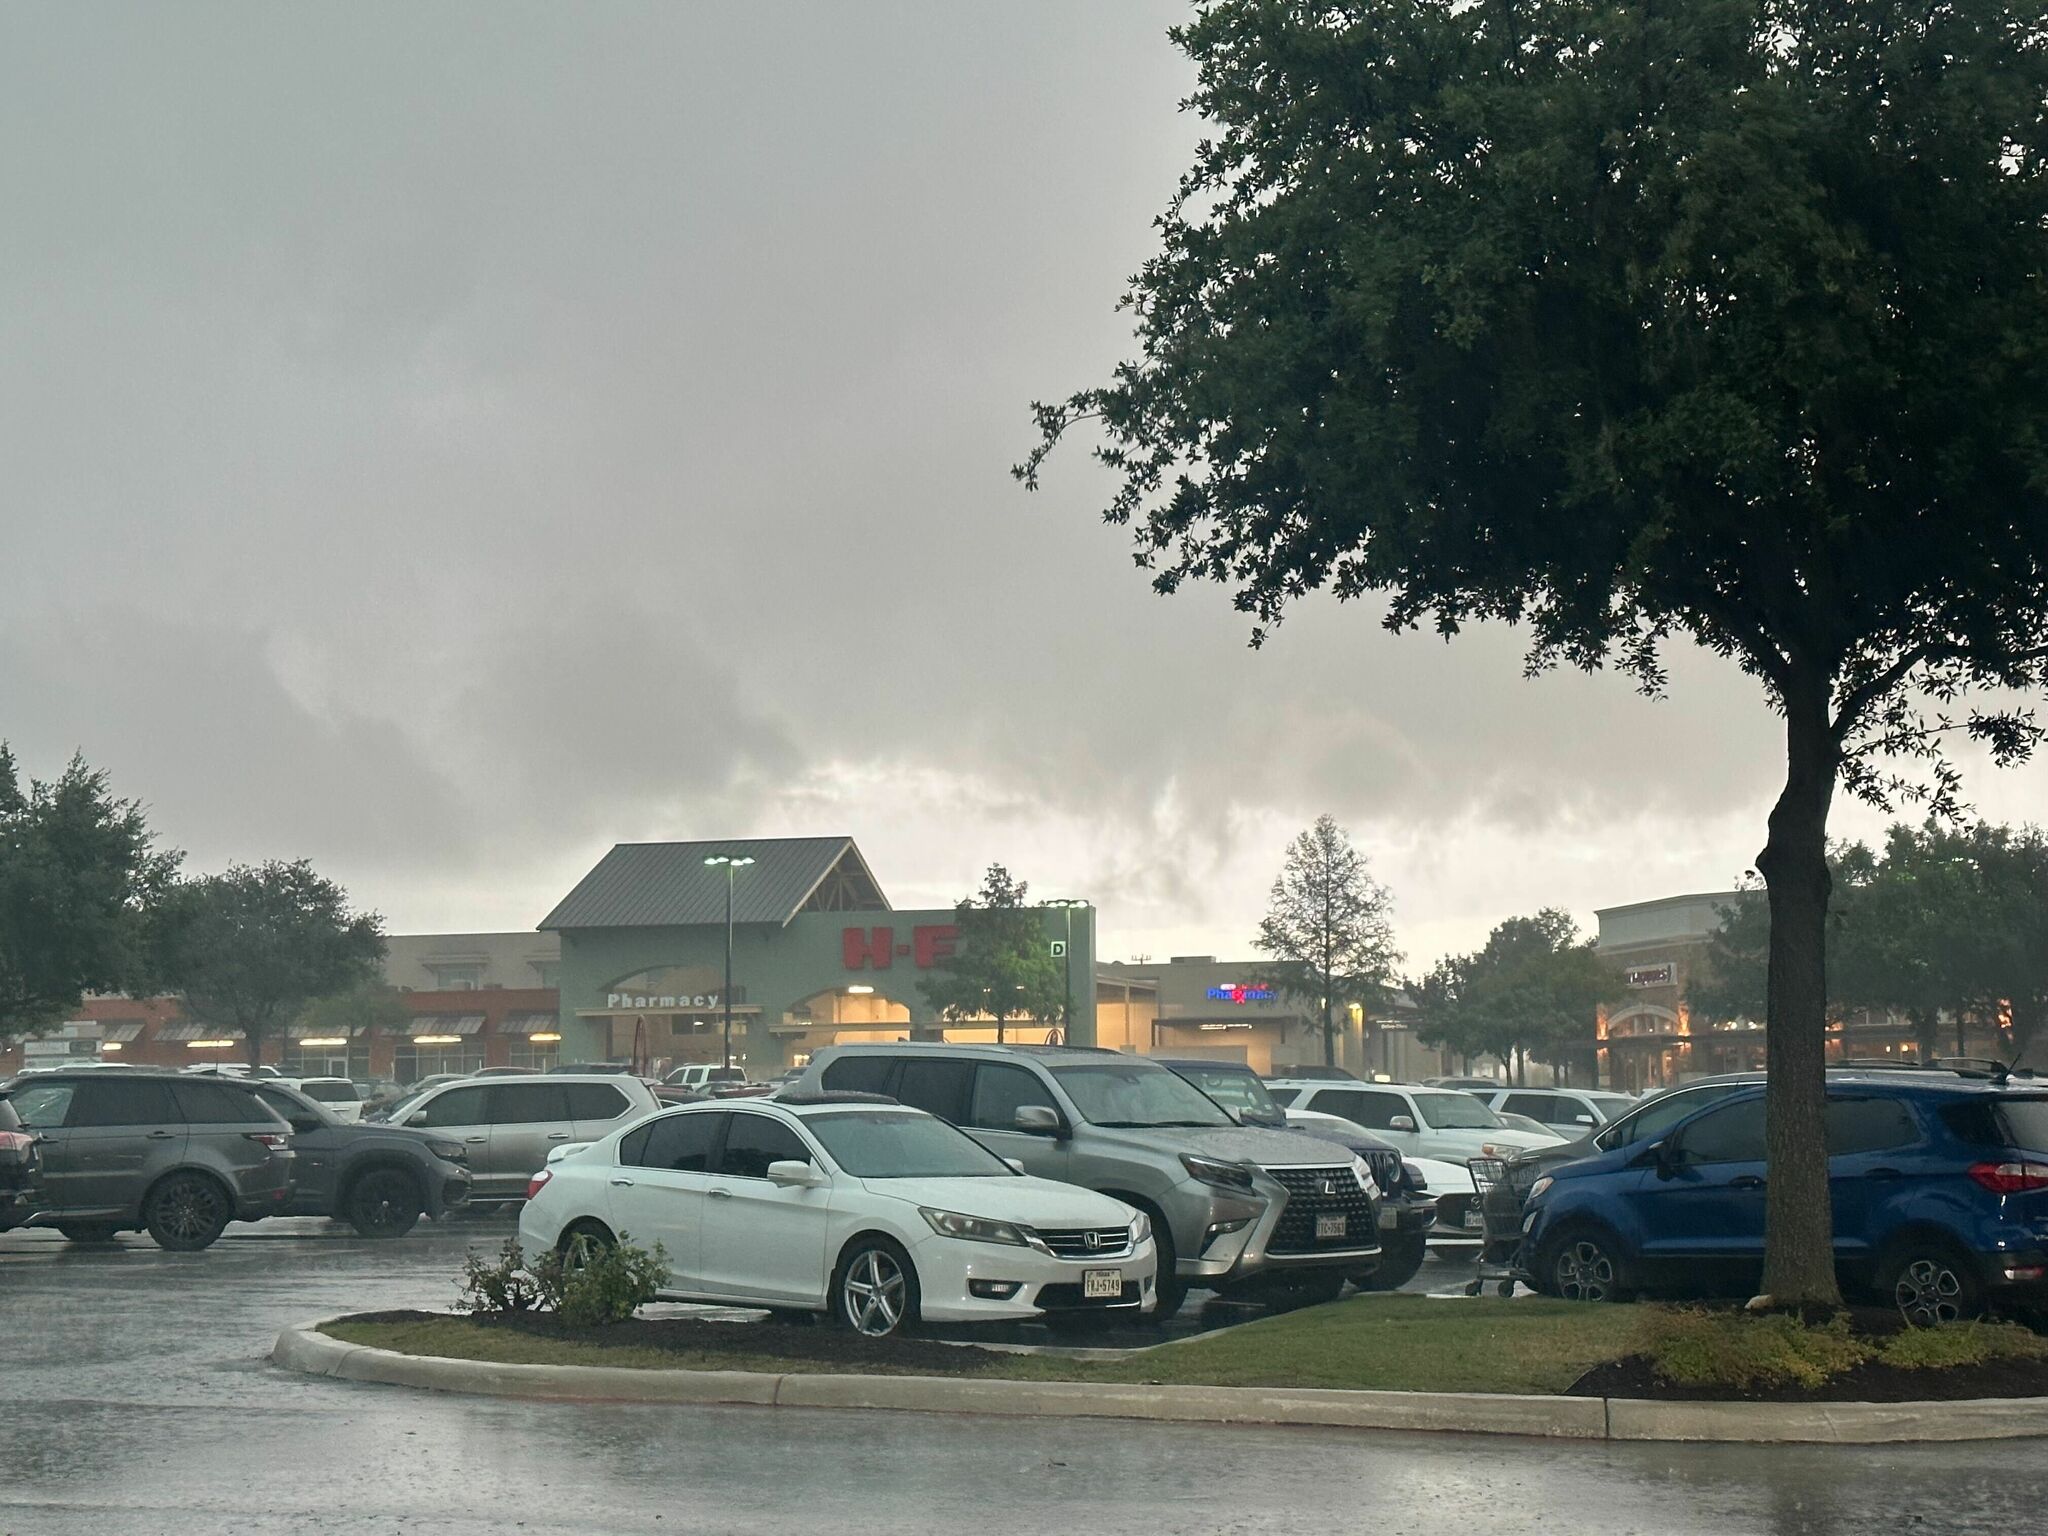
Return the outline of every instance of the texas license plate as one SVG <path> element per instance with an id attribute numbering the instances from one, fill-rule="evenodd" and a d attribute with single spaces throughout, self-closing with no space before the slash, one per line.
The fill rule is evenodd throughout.
<path id="1" fill-rule="evenodd" d="M 1483 1229 L 1485 1222 L 1484 1210 L 1472 1208 L 1464 1212 L 1462 1218 L 1462 1225 L 1467 1229 Z"/>
<path id="2" fill-rule="evenodd" d="M 1123 1277 L 1121 1269 L 1097 1269 L 1084 1271 L 1082 1283 L 1082 1298 L 1089 1300 L 1116 1300 L 1121 1298 L 1123 1287 Z"/>
<path id="3" fill-rule="evenodd" d="M 1316 1221 L 1315 1236 L 1319 1240 L 1343 1238 L 1347 1231 L 1347 1216 L 1343 1213 L 1317 1214 Z"/>

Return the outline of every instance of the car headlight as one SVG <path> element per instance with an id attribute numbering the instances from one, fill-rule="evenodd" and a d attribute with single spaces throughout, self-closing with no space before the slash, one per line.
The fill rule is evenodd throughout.
<path id="1" fill-rule="evenodd" d="M 1412 1163 L 1404 1162 L 1403 1169 L 1406 1181 L 1411 1189 L 1417 1192 L 1425 1191 L 1428 1187 L 1426 1179 L 1421 1169 Z"/>
<path id="2" fill-rule="evenodd" d="M 1030 1246 L 1024 1229 L 1015 1224 L 936 1209 L 920 1207 L 920 1213 L 937 1235 L 956 1239 L 1019 1246 Z"/>
<path id="3" fill-rule="evenodd" d="M 1353 1155 L 1352 1171 L 1360 1189 L 1370 1197 L 1377 1198 L 1380 1192 L 1373 1177 L 1370 1166 L 1362 1156 Z"/>
<path id="4" fill-rule="evenodd" d="M 1538 1199 L 1552 1187 L 1555 1181 L 1551 1176 L 1546 1175 L 1538 1178 L 1531 1187 L 1529 1197 L 1530 1202 Z"/>
<path id="5" fill-rule="evenodd" d="M 466 1149 L 463 1143 L 437 1140 L 428 1142 L 428 1149 L 433 1155 L 444 1160 L 460 1163 L 466 1162 Z"/>
<path id="6" fill-rule="evenodd" d="M 1210 1186 L 1245 1194 L 1253 1193 L 1251 1170 L 1244 1165 L 1183 1153 L 1179 1159 L 1191 1177 Z"/>
<path id="7" fill-rule="evenodd" d="M 1492 1143 L 1483 1143 L 1480 1153 L 1485 1157 L 1512 1160 L 1524 1150 L 1516 1146 Z"/>
<path id="8" fill-rule="evenodd" d="M 1136 1214 L 1131 1226 L 1131 1239 L 1133 1246 L 1140 1245 L 1149 1240 L 1153 1234 L 1148 1215 L 1141 1211 Z"/>

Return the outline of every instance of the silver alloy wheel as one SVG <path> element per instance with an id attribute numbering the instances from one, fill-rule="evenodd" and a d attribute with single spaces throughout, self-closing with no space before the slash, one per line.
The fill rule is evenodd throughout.
<path id="1" fill-rule="evenodd" d="M 880 1248 L 864 1249 L 850 1264 L 842 1285 L 842 1308 L 848 1322 L 857 1332 L 877 1338 L 895 1332 L 903 1320 L 907 1290 L 906 1278 L 894 1259 Z"/>
<path id="2" fill-rule="evenodd" d="M 1594 1240 L 1582 1238 L 1568 1243 L 1560 1253 L 1552 1269 L 1558 1294 L 1564 1299 L 1595 1302 L 1611 1299 L 1616 1289 L 1616 1269 L 1612 1257 Z"/>
<path id="3" fill-rule="evenodd" d="M 565 1245 L 563 1255 L 563 1270 L 568 1277 L 579 1276 L 587 1271 L 602 1252 L 605 1244 L 592 1233 L 586 1230 L 579 1230 L 570 1235 Z"/>
<path id="4" fill-rule="evenodd" d="M 1952 1265 L 1933 1256 L 1915 1259 L 1902 1270 L 1894 1287 L 1895 1302 L 1908 1323 L 1917 1327 L 1930 1327 L 1960 1321 L 1965 1317 L 1966 1285 Z"/>

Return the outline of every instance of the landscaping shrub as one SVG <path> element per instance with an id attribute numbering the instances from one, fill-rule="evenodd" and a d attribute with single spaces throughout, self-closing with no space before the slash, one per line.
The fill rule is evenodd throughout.
<path id="1" fill-rule="evenodd" d="M 1792 1384 L 1811 1389 L 1869 1359 L 1872 1347 L 1852 1336 L 1846 1316 L 1815 1325 L 1784 1314 L 1757 1315 L 1687 1309 L 1653 1309 L 1646 1312 L 1636 1342 L 1636 1352 L 1648 1358 L 1661 1379 L 1689 1387 L 1746 1389 Z"/>
<path id="2" fill-rule="evenodd" d="M 654 1300 L 668 1272 L 665 1249 L 658 1242 L 651 1253 L 622 1238 L 615 1245 L 586 1247 L 576 1268 L 569 1268 L 560 1252 L 550 1249 L 528 1260 L 515 1238 L 506 1240 L 494 1261 L 475 1253 L 467 1255 L 455 1310 L 487 1317 L 503 1318 L 551 1313 L 566 1327 L 585 1328 L 625 1321 L 644 1303 Z"/>
<path id="3" fill-rule="evenodd" d="M 1968 1322 L 1927 1329 L 1910 1329 L 1885 1342 L 1877 1354 L 1882 1363 L 1902 1368 L 1944 1368 L 1979 1364 L 1992 1359 L 2048 1359 L 2048 1340 L 2011 1323 Z"/>
<path id="4" fill-rule="evenodd" d="M 641 1305 L 654 1301 L 669 1269 L 664 1248 L 658 1241 L 651 1252 L 629 1243 L 623 1233 L 618 1243 L 587 1251 L 580 1266 L 567 1272 L 561 1286 L 556 1312 L 565 1327 L 582 1328 L 618 1323 L 630 1319 Z"/>

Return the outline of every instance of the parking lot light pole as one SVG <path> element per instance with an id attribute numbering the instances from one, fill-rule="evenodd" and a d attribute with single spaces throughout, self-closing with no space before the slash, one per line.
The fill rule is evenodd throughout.
<path id="1" fill-rule="evenodd" d="M 703 862 L 708 866 L 724 866 L 727 876 L 725 919 L 724 981 L 721 996 L 723 1011 L 723 1066 L 729 1071 L 732 1065 L 731 1035 L 732 1031 L 732 983 L 734 922 L 733 917 L 734 876 L 737 868 L 752 865 L 756 861 L 750 857 L 708 856 Z"/>
<path id="2" fill-rule="evenodd" d="M 1063 954 L 1065 978 L 1061 1024 L 1065 1043 L 1071 1044 L 1073 993 L 1072 961 L 1073 913 L 1076 908 L 1086 908 L 1090 905 L 1087 901 L 1078 899 L 1053 899 L 1042 903 L 1046 907 L 1063 909 L 1065 918 L 1065 944 Z"/>

